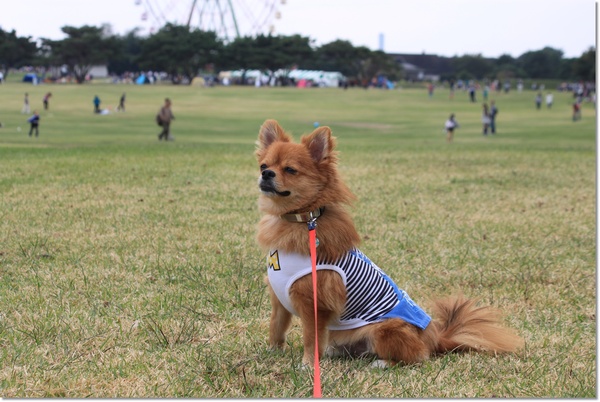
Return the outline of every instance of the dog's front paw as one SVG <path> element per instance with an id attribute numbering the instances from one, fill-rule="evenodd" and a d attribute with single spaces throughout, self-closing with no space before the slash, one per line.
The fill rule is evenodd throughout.
<path id="1" fill-rule="evenodd" d="M 268 353 L 275 354 L 283 354 L 285 351 L 285 345 L 283 344 L 269 344 L 269 345 L 266 349 Z"/>
<path id="2" fill-rule="evenodd" d="M 329 345 L 328 345 L 325 350 L 324 354 L 326 357 L 333 358 L 340 357 L 344 356 L 344 349 Z"/>
<path id="3" fill-rule="evenodd" d="M 308 363 L 300 362 L 302 363 L 298 363 L 296 367 L 298 371 L 307 372 L 305 371 L 310 371 L 312 367 L 312 363 Z"/>
<path id="4" fill-rule="evenodd" d="M 273 342 L 275 341 L 269 341 L 269 350 L 274 351 L 279 351 L 284 349 L 285 345 L 285 341 L 279 341 Z"/>
<path id="5" fill-rule="evenodd" d="M 276 345 L 272 345 L 267 348 L 267 350 L 268 352 L 274 354 L 280 354 L 284 352 L 284 350 L 283 346 Z"/>
<path id="6" fill-rule="evenodd" d="M 304 354 L 302 358 L 301 365 L 299 366 L 301 366 L 303 370 L 310 369 L 314 366 L 314 355 L 311 353 L 307 353 L 309 354 Z"/>

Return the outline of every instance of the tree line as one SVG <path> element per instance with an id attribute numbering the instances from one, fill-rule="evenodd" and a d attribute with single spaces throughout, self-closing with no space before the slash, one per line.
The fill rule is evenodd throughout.
<path id="1" fill-rule="evenodd" d="M 595 48 L 591 47 L 578 58 L 565 58 L 562 51 L 551 47 L 545 47 L 540 50 L 526 52 L 515 58 L 507 54 L 502 55 L 495 59 L 484 58 L 480 55 L 469 55 L 453 58 L 451 63 L 454 71 L 444 75 L 448 78 L 471 79 L 481 79 L 485 77 L 503 79 L 520 78 L 543 79 L 558 79 L 568 81 L 595 81 L 596 69 L 596 53 Z"/>
<path id="2" fill-rule="evenodd" d="M 106 65 L 110 74 L 121 75 L 127 72 L 150 71 L 166 72 L 174 83 L 190 82 L 199 74 L 215 74 L 220 71 L 256 69 L 272 73 L 278 70 L 290 70 L 294 68 L 340 72 L 349 79 L 361 84 L 367 83 L 374 77 L 383 75 L 394 82 L 403 78 L 402 66 L 389 55 L 381 51 L 373 51 L 363 46 L 353 46 L 349 41 L 338 40 L 319 46 L 314 46 L 314 40 L 300 35 L 283 36 L 265 35 L 239 37 L 228 43 L 218 38 L 215 32 L 192 29 L 182 25 L 167 24 L 154 34 L 146 37 L 140 36 L 137 30 L 133 30 L 124 35 L 113 35 L 109 23 L 99 27 L 86 25 L 80 27 L 66 26 L 60 28 L 66 37 L 60 40 L 41 38 L 36 42 L 30 37 L 19 37 L 14 30 L 10 32 L 0 30 L 0 67 L 6 76 L 10 70 L 28 66 L 50 68 L 54 66 L 66 66 L 66 74 L 71 75 L 79 83 L 83 83 L 94 65 Z M 540 50 L 527 52 L 514 59 L 511 55 L 503 55 L 496 59 L 485 58 L 480 55 L 464 55 L 451 58 L 449 71 L 442 74 L 442 79 L 548 78 L 553 79 L 595 81 L 595 48 L 591 47 L 578 58 L 564 58 L 562 50 L 546 47 Z"/>

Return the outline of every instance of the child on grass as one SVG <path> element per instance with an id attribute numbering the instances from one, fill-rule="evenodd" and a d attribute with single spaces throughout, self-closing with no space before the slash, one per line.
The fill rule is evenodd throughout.
<path id="1" fill-rule="evenodd" d="M 38 137 L 39 135 L 39 125 L 40 117 L 38 112 L 34 111 L 32 116 L 27 120 L 30 124 L 29 138 L 30 137 L 31 137 L 34 130 L 35 130 L 35 136 Z"/>
<path id="2" fill-rule="evenodd" d="M 459 125 L 455 119 L 455 115 L 451 114 L 449 118 L 445 123 L 445 127 L 447 135 L 447 141 L 452 143 L 453 139 L 453 135 L 454 129 L 459 127 Z"/>

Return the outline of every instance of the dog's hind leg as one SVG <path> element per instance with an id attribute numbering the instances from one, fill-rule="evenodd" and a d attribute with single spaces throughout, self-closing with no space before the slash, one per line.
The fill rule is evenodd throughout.
<path id="1" fill-rule="evenodd" d="M 387 361 L 388 365 L 392 366 L 398 363 L 411 364 L 420 362 L 426 360 L 435 350 L 437 335 L 437 328 L 430 324 L 424 331 L 400 319 L 389 319 L 379 323 L 373 324 L 370 329 L 370 335 L 373 351 L 377 354 L 379 358 Z"/>

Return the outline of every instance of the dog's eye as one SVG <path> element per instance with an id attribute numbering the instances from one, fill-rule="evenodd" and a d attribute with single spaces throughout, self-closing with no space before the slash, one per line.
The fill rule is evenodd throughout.
<path id="1" fill-rule="evenodd" d="M 260 167 L 261 172 L 262 171 L 266 169 L 267 169 L 268 166 L 266 164 L 262 164 Z"/>
<path id="2" fill-rule="evenodd" d="M 290 174 L 296 174 L 297 172 L 298 171 L 290 167 L 286 167 L 285 166 L 284 171 Z"/>

